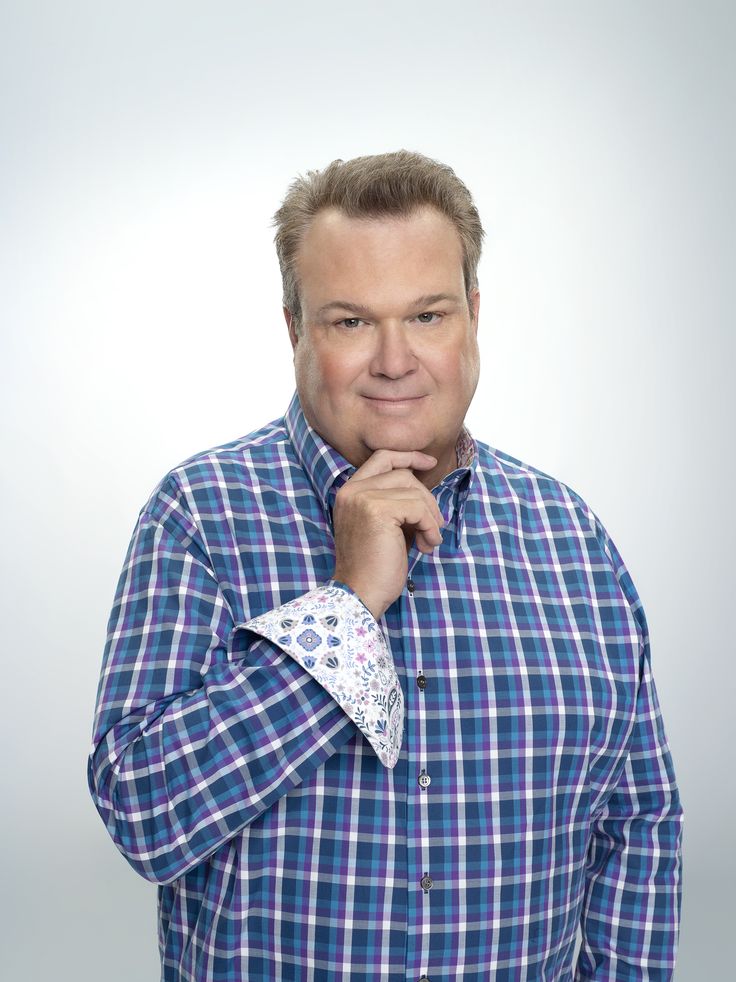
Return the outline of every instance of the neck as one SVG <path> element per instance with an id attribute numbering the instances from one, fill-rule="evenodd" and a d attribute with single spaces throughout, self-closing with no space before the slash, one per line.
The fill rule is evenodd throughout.
<path id="1" fill-rule="evenodd" d="M 415 477 L 430 490 L 439 484 L 446 475 L 456 469 L 457 465 L 457 457 L 454 445 L 446 454 L 439 459 L 437 464 L 432 470 L 424 471 L 412 471 Z"/>

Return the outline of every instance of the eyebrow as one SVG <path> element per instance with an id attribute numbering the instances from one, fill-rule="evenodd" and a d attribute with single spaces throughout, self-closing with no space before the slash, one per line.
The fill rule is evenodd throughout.
<path id="1" fill-rule="evenodd" d="M 339 309 L 348 311 L 363 316 L 371 316 L 373 312 L 368 307 L 347 301 L 339 300 L 333 300 L 321 306 L 316 313 L 317 318 L 331 309 Z M 418 298 L 412 303 L 408 305 L 408 309 L 414 310 L 433 305 L 440 302 L 447 301 L 454 303 L 461 303 L 460 298 L 453 294 L 438 293 L 436 294 L 425 295 Z"/>

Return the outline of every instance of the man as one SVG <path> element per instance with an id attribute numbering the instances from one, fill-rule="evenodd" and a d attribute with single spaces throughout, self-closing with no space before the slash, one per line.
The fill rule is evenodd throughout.
<path id="1" fill-rule="evenodd" d="M 332 164 L 295 181 L 275 217 L 286 320 L 293 349 L 297 391 L 284 417 L 232 442 L 195 455 L 166 474 L 139 515 L 114 601 L 104 657 L 88 776 L 95 803 L 119 849 L 140 874 L 159 885 L 159 940 L 164 980 L 308 980 L 364 982 L 478 980 L 667 979 L 672 975 L 679 917 L 681 809 L 651 674 L 647 622 L 631 577 L 601 521 L 569 486 L 471 437 L 463 423 L 479 375 L 477 268 L 483 232 L 471 196 L 450 168 L 404 151 Z"/>

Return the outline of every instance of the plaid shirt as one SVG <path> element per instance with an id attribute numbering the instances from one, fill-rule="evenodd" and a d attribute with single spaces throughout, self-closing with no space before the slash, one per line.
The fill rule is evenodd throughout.
<path id="1" fill-rule="evenodd" d="M 115 595 L 106 641 L 88 773 L 94 801 L 117 847 L 140 874 L 158 884 L 162 980 L 197 982 L 368 982 L 671 979 L 679 923 L 681 809 L 651 673 L 647 623 L 635 586 L 613 542 L 590 507 L 567 485 L 462 433 L 457 466 L 433 491 L 448 524 L 432 556 L 410 551 L 408 586 L 377 623 L 350 590 L 330 580 L 335 556 L 331 520 L 335 491 L 356 470 L 308 426 L 295 395 L 284 417 L 241 439 L 193 456 L 163 477 L 139 515 Z M 330 673 L 331 664 L 351 672 L 373 665 L 362 691 L 384 707 L 368 724 L 360 714 L 361 689 Z M 305 623 L 309 644 L 325 647 L 319 657 L 305 656 Z M 398 719 L 393 750 L 385 719 Z M 576 967 L 573 962 L 579 924 L 583 941 Z M 395 679 L 393 716 L 384 703 Z"/>

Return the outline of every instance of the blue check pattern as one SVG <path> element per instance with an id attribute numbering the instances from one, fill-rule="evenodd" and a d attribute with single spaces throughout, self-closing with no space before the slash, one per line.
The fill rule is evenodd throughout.
<path id="1" fill-rule="evenodd" d="M 198 454 L 166 473 L 139 513 L 118 584 L 107 632 L 88 769 L 90 792 L 115 844 L 138 873 L 158 885 L 160 950 L 163 982 L 442 982 L 504 980 L 663 980 L 672 978 L 679 922 L 682 812 L 651 672 L 648 628 L 642 604 L 617 548 L 596 515 L 570 487 L 519 460 L 463 434 L 456 467 L 433 491 L 447 522 L 441 546 L 430 556 L 411 548 L 408 586 L 377 623 L 349 590 L 331 580 L 335 554 L 331 521 L 335 492 L 355 470 L 307 424 L 295 394 L 284 417 L 242 438 Z M 401 720 L 395 759 L 355 721 L 354 706 L 289 651 L 289 630 L 311 630 L 293 619 L 317 601 L 330 632 L 332 653 L 363 654 L 357 624 L 367 625 L 375 653 L 383 646 L 400 686 Z"/>

